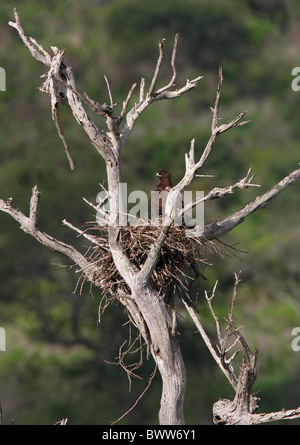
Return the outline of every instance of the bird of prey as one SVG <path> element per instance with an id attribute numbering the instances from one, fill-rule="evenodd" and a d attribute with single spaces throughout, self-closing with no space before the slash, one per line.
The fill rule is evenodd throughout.
<path id="1" fill-rule="evenodd" d="M 152 194 L 151 199 L 151 214 L 152 218 L 156 219 L 159 217 L 160 221 L 164 215 L 166 199 L 168 194 L 172 187 L 171 176 L 169 172 L 165 170 L 159 170 L 155 176 L 159 178 L 159 182 L 155 190 Z"/>
<path id="2" fill-rule="evenodd" d="M 155 177 L 159 177 L 159 182 L 155 190 L 152 194 L 151 199 L 151 213 L 152 219 L 162 221 L 164 216 L 165 211 L 165 207 L 167 196 L 169 192 L 172 188 L 171 176 L 169 172 L 165 170 L 159 170 Z M 180 226 L 194 228 L 195 226 L 194 222 L 189 215 L 182 215 L 177 218 L 176 217 L 178 213 L 184 206 L 181 196 L 181 193 L 176 199 L 175 206 L 175 223 Z"/>
<path id="3" fill-rule="evenodd" d="M 156 175 L 156 177 L 159 177 L 160 179 L 158 184 L 155 190 L 160 192 L 163 191 L 167 191 L 169 192 L 172 187 L 171 176 L 169 172 L 165 170 L 160 170 Z"/>

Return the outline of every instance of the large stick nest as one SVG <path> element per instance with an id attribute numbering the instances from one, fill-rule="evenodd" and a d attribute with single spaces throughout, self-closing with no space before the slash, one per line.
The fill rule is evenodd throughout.
<path id="1" fill-rule="evenodd" d="M 167 236 L 162 247 L 160 257 L 151 278 L 154 286 L 159 290 L 160 294 L 165 296 L 171 293 L 177 292 L 190 292 L 191 284 L 195 282 L 202 274 L 204 267 L 208 264 L 205 258 L 207 251 L 207 247 L 197 238 L 186 236 L 185 229 L 178 226 L 171 226 Z M 98 275 L 94 278 L 100 285 L 106 297 L 113 298 L 118 296 L 120 292 L 130 294 L 130 290 L 125 281 L 120 275 L 116 268 L 109 248 L 107 227 L 102 227 L 94 223 L 90 227 L 97 242 L 88 253 L 88 259 L 98 266 Z M 156 240 L 161 230 L 161 226 L 149 225 L 132 226 L 128 226 L 122 227 L 121 241 L 129 258 L 137 268 L 141 268 L 145 261 L 151 247 Z"/>

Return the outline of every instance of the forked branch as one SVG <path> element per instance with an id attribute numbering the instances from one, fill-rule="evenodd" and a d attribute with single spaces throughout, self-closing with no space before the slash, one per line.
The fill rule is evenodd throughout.
<path id="1" fill-rule="evenodd" d="M 219 135 L 233 128 L 247 124 L 249 121 L 242 120 L 247 112 L 246 110 L 237 115 L 233 120 L 226 124 L 222 124 L 218 126 L 221 96 L 222 91 L 223 79 L 222 69 L 220 66 L 219 71 L 219 77 L 217 90 L 214 108 L 212 108 L 213 114 L 211 128 L 211 135 L 199 160 L 195 163 L 195 139 L 191 141 L 189 153 L 186 154 L 185 159 L 185 174 L 181 181 L 175 186 L 175 190 L 181 191 L 191 183 L 199 169 L 203 167 L 211 152 L 218 135 Z"/>
<path id="2" fill-rule="evenodd" d="M 30 235 L 48 248 L 62 254 L 71 259 L 73 263 L 77 264 L 81 270 L 84 269 L 86 277 L 89 281 L 94 282 L 94 277 L 97 271 L 96 266 L 88 261 L 82 254 L 71 245 L 65 243 L 52 237 L 39 229 L 38 222 L 40 193 L 35 185 L 32 191 L 32 195 L 30 203 L 30 213 L 28 218 L 14 205 L 12 197 L 5 201 L 0 198 L 0 210 L 8 214 L 19 223 L 22 230 Z"/>
<path id="3" fill-rule="evenodd" d="M 189 211 L 200 203 L 219 198 L 222 198 L 227 195 L 233 193 L 237 189 L 243 189 L 251 187 L 260 187 L 260 184 L 253 184 L 252 181 L 256 174 L 250 176 L 251 168 L 248 171 L 246 176 L 234 184 L 223 188 L 216 187 L 213 189 L 206 195 L 188 203 L 185 207 L 178 212 L 178 217 L 185 213 Z"/>
<path id="4" fill-rule="evenodd" d="M 177 74 L 176 67 L 176 57 L 179 38 L 179 34 L 176 34 L 173 47 L 171 59 L 172 76 L 169 82 L 164 86 L 156 90 L 155 89 L 159 77 L 164 56 L 163 50 L 163 46 L 165 39 L 162 39 L 159 43 L 159 54 L 154 73 L 150 85 L 149 89 L 145 97 L 144 91 L 145 87 L 145 78 L 142 79 L 140 85 L 140 101 L 132 107 L 126 115 L 126 121 L 120 136 L 122 145 L 124 143 L 132 131 L 135 124 L 140 115 L 146 109 L 154 102 L 165 99 L 173 99 L 178 98 L 197 86 L 199 80 L 203 78 L 203 76 L 199 76 L 192 80 L 187 80 L 185 85 L 178 89 L 174 89 Z M 135 83 L 129 93 L 130 98 L 132 89 L 135 88 Z M 125 115 L 125 112 L 121 113 L 122 117 Z M 129 101 L 125 101 L 127 106 Z"/>
<path id="5" fill-rule="evenodd" d="M 32 38 L 26 35 L 22 26 L 18 13 L 15 8 L 14 14 L 15 16 L 15 21 L 8 24 L 16 29 L 25 45 L 35 59 L 50 68 L 46 76 L 47 77 L 42 87 L 42 91 L 50 94 L 52 115 L 59 134 L 64 144 L 71 168 L 73 168 L 73 163 L 70 154 L 69 149 L 60 126 L 58 114 L 58 107 L 60 103 L 67 105 L 71 108 L 73 114 L 78 123 L 82 126 L 89 137 L 92 143 L 106 161 L 114 157 L 110 144 L 109 139 L 104 137 L 99 129 L 87 114 L 82 104 L 82 96 L 77 91 L 74 76 L 72 70 L 64 56 L 62 51 L 55 47 L 51 47 L 55 56 L 52 56 L 39 44 Z M 91 103 L 86 94 L 85 102 Z"/>
<path id="6" fill-rule="evenodd" d="M 258 197 L 253 201 L 236 212 L 219 222 L 214 222 L 205 226 L 201 236 L 205 240 L 219 239 L 220 238 L 229 232 L 235 227 L 244 221 L 244 219 L 254 212 L 266 207 L 268 203 L 288 187 L 300 180 L 300 168 L 292 172 L 264 194 Z"/>

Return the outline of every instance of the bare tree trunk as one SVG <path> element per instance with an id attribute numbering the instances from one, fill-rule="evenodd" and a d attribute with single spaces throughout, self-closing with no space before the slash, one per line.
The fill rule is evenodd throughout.
<path id="1" fill-rule="evenodd" d="M 139 282 L 132 293 L 132 297 L 139 307 L 144 325 L 140 330 L 144 333 L 144 338 L 161 374 L 162 382 L 162 391 L 159 418 L 160 424 L 168 425 L 176 425 L 185 424 L 184 419 L 183 408 L 186 382 L 185 369 L 180 347 L 176 332 L 174 332 L 171 319 L 167 311 L 163 298 L 159 297 L 154 289 L 149 286 L 142 286 Z"/>
<path id="2" fill-rule="evenodd" d="M 131 295 L 121 299 L 121 301 L 129 311 L 131 316 L 142 335 L 158 367 L 162 380 L 162 392 L 159 419 L 160 424 L 179 425 L 184 423 L 183 407 L 186 381 L 184 364 L 178 339 L 165 305 L 163 298 L 159 297 L 158 292 L 149 284 L 149 280 L 144 280 L 142 275 L 136 270 L 125 254 L 119 239 L 122 233 L 122 228 L 118 219 L 122 216 L 120 189 L 115 186 L 121 184 L 120 169 L 120 163 L 108 162 L 107 167 L 107 173 L 109 188 L 108 193 L 112 196 L 110 212 L 110 216 L 117 219 L 113 221 L 109 231 L 110 246 L 114 261 L 120 275 L 124 277 L 131 291 Z"/>

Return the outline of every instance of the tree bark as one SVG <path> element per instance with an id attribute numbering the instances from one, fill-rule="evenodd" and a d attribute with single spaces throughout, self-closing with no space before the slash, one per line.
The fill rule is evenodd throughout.
<path id="1" fill-rule="evenodd" d="M 159 297 L 156 290 L 148 285 L 144 286 L 138 282 L 133 288 L 132 299 L 136 302 L 144 322 L 144 327 L 139 331 L 144 332 L 144 338 L 151 353 L 158 367 L 162 380 L 162 391 L 159 414 L 159 421 L 161 425 L 180 425 L 185 424 L 183 410 L 186 382 L 185 368 L 177 334 L 174 330 L 172 325 L 172 321 L 167 311 L 163 298 Z"/>

